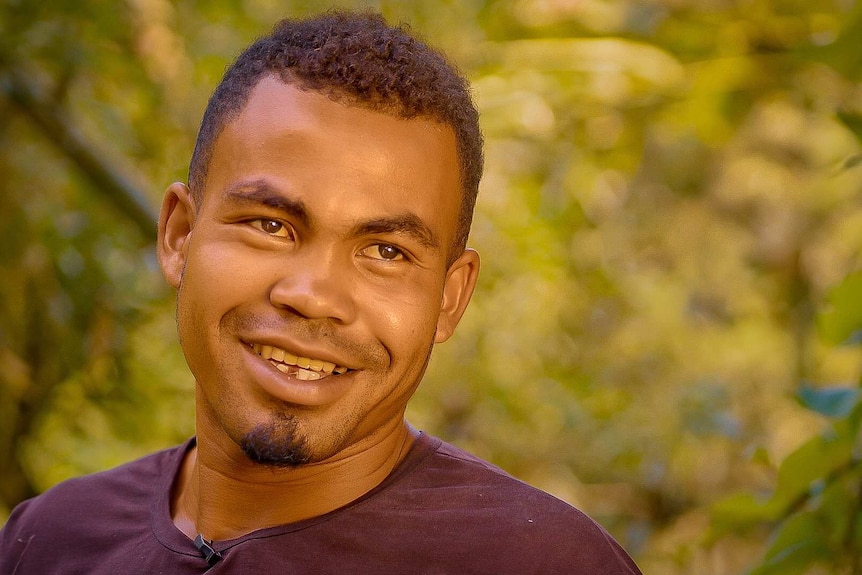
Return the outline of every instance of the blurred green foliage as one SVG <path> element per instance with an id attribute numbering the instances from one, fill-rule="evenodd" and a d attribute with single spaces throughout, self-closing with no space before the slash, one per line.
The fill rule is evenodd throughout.
<path id="1" fill-rule="evenodd" d="M 484 255 L 479 290 L 454 340 L 439 349 L 409 413 L 415 423 L 578 505 L 605 524 L 637 558 L 645 573 L 862 573 L 862 469 L 860 465 L 862 284 L 862 150 L 862 7 L 850 0 L 811 3 L 787 0 L 477 0 L 412 2 L 355 0 L 331 5 L 381 10 L 391 21 L 403 21 L 451 56 L 473 81 L 487 142 L 487 167 L 470 242 Z M 279 17 L 314 12 L 320 3 L 276 0 L 196 1 L 0 0 L 0 472 L 0 510 L 71 475 L 94 471 L 180 441 L 193 432 L 192 382 L 175 341 L 172 295 L 159 276 L 153 252 L 153 212 L 167 183 L 183 179 L 205 100 L 233 55 Z"/>

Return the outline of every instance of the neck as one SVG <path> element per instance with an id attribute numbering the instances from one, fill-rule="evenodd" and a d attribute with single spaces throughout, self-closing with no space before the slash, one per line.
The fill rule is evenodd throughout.
<path id="1" fill-rule="evenodd" d="M 222 449 L 217 442 L 211 442 L 198 431 L 198 445 L 187 453 L 175 482 L 171 511 L 175 525 L 191 539 L 201 532 L 207 539 L 222 540 L 233 539 L 254 531 L 319 516 L 349 504 L 380 484 L 407 454 L 417 434 L 404 420 L 367 445 L 353 447 L 324 461 L 301 465 L 294 468 L 274 468 L 254 463 L 230 449 Z"/>

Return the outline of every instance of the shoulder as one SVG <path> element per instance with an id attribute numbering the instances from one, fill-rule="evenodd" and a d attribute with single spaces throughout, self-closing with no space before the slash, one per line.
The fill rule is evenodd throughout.
<path id="1" fill-rule="evenodd" d="M 597 523 L 575 507 L 510 475 L 498 467 L 436 438 L 425 436 L 418 443 L 412 470 L 401 479 L 396 489 L 402 508 L 412 509 L 411 522 L 428 523 L 438 538 L 446 539 L 449 552 L 462 548 L 466 559 L 479 552 L 490 563 L 506 569 L 498 572 L 529 572 L 631 574 L 639 573 L 634 563 L 614 539 Z"/>
<path id="2" fill-rule="evenodd" d="M 174 474 L 169 471 L 175 468 L 187 446 L 181 446 L 155 453 L 109 470 L 64 481 L 41 494 L 18 505 L 14 510 L 0 532 L 0 567 L 5 562 L 28 555 L 42 554 L 57 546 L 66 546 L 70 549 L 85 548 L 103 540 L 109 541 L 128 534 L 123 529 L 133 530 L 150 529 L 150 521 L 141 520 L 150 516 L 152 507 L 161 496 L 168 491 Z"/>
<path id="3" fill-rule="evenodd" d="M 493 505 L 498 511 L 503 510 L 516 516 L 538 512 L 580 522 L 586 520 L 593 524 L 584 514 L 571 505 L 514 477 L 500 468 L 455 446 L 433 437 L 426 437 L 423 447 L 427 452 L 421 465 L 417 468 L 412 480 L 416 482 L 427 482 L 452 493 L 451 495 L 471 498 L 476 505 L 482 506 Z"/>
<path id="4" fill-rule="evenodd" d="M 157 452 L 108 470 L 63 481 L 40 495 L 23 503 L 13 511 L 12 517 L 19 515 L 44 515 L 56 512 L 68 518 L 76 512 L 83 512 L 90 514 L 109 503 L 113 507 L 124 502 L 137 502 L 143 497 L 148 497 L 165 482 L 167 470 L 174 466 L 186 446 L 179 446 Z"/>

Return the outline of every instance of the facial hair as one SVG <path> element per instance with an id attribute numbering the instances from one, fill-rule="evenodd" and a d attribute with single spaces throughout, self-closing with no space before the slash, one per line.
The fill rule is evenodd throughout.
<path id="1" fill-rule="evenodd" d="M 311 458 L 307 443 L 306 438 L 299 433 L 297 420 L 293 415 L 279 414 L 276 419 L 266 423 L 257 425 L 249 431 L 241 438 L 239 445 L 247 457 L 252 461 L 259 464 L 278 468 L 295 467 L 309 462 Z"/>

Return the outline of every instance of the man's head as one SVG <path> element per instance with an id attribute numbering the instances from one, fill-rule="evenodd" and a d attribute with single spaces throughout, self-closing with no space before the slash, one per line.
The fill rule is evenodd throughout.
<path id="1" fill-rule="evenodd" d="M 301 89 L 319 92 L 336 101 L 366 108 L 404 118 L 424 117 L 447 125 L 455 132 L 463 192 L 458 230 L 449 257 L 457 257 L 466 244 L 483 167 L 482 142 L 477 113 L 470 97 L 468 84 L 442 55 L 407 34 L 404 29 L 389 27 L 380 15 L 332 12 L 309 20 L 285 20 L 276 25 L 271 34 L 256 41 L 236 59 L 213 94 L 204 115 L 189 170 L 189 187 L 199 203 L 205 186 L 215 140 L 224 128 L 245 106 L 252 90 L 264 77 L 272 75 Z"/>
<path id="2" fill-rule="evenodd" d="M 480 136 L 464 82 L 435 53 L 374 17 L 336 15 L 301 23 L 281 24 L 274 37 L 257 42 L 234 65 L 212 99 L 192 165 L 191 188 L 177 182 L 168 188 L 161 210 L 158 249 L 161 266 L 169 283 L 178 288 L 177 327 L 187 361 L 196 381 L 197 431 L 201 443 L 217 444 L 233 458 L 283 466 L 349 457 L 403 436 L 405 407 L 424 374 L 433 344 L 450 338 L 468 303 L 478 276 L 479 256 L 464 246 L 481 165 Z"/>

